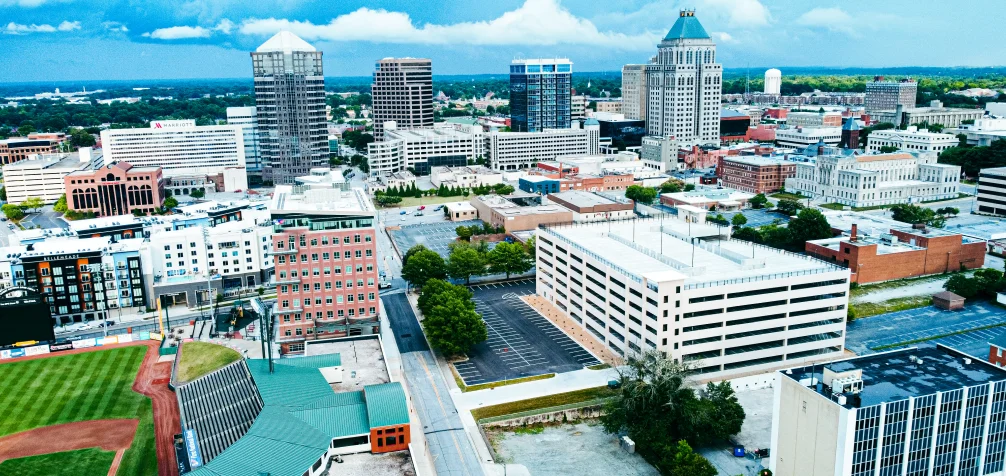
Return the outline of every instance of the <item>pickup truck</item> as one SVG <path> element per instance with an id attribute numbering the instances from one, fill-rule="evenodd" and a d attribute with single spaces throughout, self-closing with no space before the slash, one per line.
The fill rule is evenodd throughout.
<path id="1" fill-rule="evenodd" d="M 388 289 L 392 287 L 391 283 L 388 281 L 381 280 L 378 285 L 379 289 Z"/>

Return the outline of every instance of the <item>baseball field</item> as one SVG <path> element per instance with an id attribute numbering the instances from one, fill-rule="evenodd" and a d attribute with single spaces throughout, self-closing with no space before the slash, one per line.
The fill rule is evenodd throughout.
<path id="1" fill-rule="evenodd" d="M 156 475 L 158 471 L 153 412 L 150 398 L 133 390 L 149 348 L 145 345 L 133 345 L 103 350 L 97 349 L 71 354 L 58 354 L 0 364 L 0 443 L 0 474 L 39 475 L 107 475 L 115 465 L 118 475 Z"/>

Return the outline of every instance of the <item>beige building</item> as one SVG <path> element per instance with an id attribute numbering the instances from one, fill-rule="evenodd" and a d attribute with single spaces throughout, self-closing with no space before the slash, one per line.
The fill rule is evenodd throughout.
<path id="1" fill-rule="evenodd" d="M 622 67 L 622 107 L 621 111 L 624 115 L 626 119 L 635 120 L 646 120 L 648 99 L 646 93 L 646 82 L 645 65 L 641 64 L 629 64 Z"/>
<path id="2" fill-rule="evenodd" d="M 477 219 L 478 217 L 478 210 L 468 202 L 459 201 L 459 202 L 444 203 L 445 215 L 452 221 L 463 221 Z"/>
<path id="3" fill-rule="evenodd" d="M 596 106 L 596 112 L 601 113 L 614 113 L 612 114 L 622 113 L 622 100 L 599 100 L 595 102 Z"/>
<path id="4" fill-rule="evenodd" d="M 606 220 L 622 220 L 631 218 L 633 214 L 634 204 L 629 200 L 612 195 L 573 190 L 548 195 L 548 201 L 560 205 L 572 212 L 573 222 L 586 222 Z"/>
<path id="5" fill-rule="evenodd" d="M 507 197 L 496 195 L 474 196 L 469 203 L 478 211 L 478 219 L 496 226 L 503 226 L 508 233 L 519 231 L 535 230 L 540 224 L 569 223 L 573 222 L 573 212 L 557 204 L 542 204 L 538 201 L 540 197 L 529 195 L 514 195 Z"/>
<path id="6" fill-rule="evenodd" d="M 786 118 L 786 122 L 789 126 L 818 127 L 842 127 L 843 121 L 841 113 L 835 112 L 817 112 L 797 111 L 795 112 L 789 112 Z"/>

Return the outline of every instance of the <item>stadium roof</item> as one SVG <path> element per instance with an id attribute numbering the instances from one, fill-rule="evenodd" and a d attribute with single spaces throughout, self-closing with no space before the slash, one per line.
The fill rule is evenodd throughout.
<path id="1" fill-rule="evenodd" d="M 369 435 L 371 428 L 409 424 L 409 417 L 405 395 L 401 384 L 396 382 L 365 386 L 362 391 L 335 393 L 319 369 L 342 365 L 339 354 L 275 360 L 275 372 L 270 374 L 268 361 L 254 358 L 245 361 L 265 405 L 245 434 L 217 456 L 189 474 L 196 476 L 239 476 L 265 474 L 273 476 L 301 476 L 328 450 L 333 439 Z"/>

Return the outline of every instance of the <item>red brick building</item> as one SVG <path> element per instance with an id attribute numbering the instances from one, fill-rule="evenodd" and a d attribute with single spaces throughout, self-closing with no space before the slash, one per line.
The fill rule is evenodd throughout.
<path id="1" fill-rule="evenodd" d="M 747 156 L 726 156 L 719 158 L 717 173 L 721 180 L 721 185 L 725 187 L 752 193 L 769 193 L 783 189 L 786 179 L 795 175 L 796 164 L 776 159 Z"/>
<path id="2" fill-rule="evenodd" d="M 1006 333 L 1002 333 L 996 337 L 990 342 L 990 346 L 988 358 L 989 362 L 1000 367 L 1006 366 Z"/>
<path id="3" fill-rule="evenodd" d="M 863 284 L 956 271 L 963 267 L 967 269 L 979 268 L 984 265 L 986 242 L 939 230 L 890 230 L 889 234 L 878 236 L 858 236 L 857 227 L 853 224 L 850 236 L 844 237 L 810 241 L 805 244 L 807 254 L 845 266 L 852 271 L 851 281 Z"/>
<path id="4" fill-rule="evenodd" d="M 160 167 L 135 167 L 125 162 L 119 162 L 94 170 L 84 170 L 72 172 L 64 177 L 64 183 L 68 209 L 79 212 L 93 212 L 100 216 L 109 216 L 129 214 L 136 210 L 149 213 L 162 206 L 165 198 L 165 182 Z"/>

